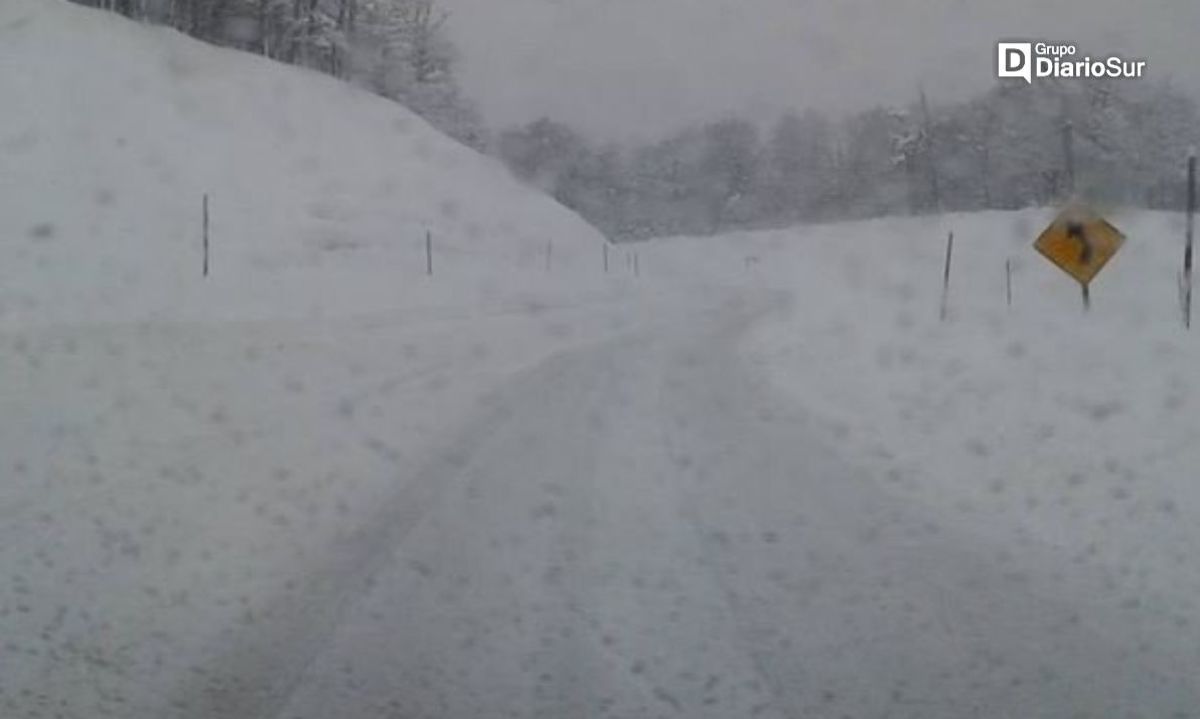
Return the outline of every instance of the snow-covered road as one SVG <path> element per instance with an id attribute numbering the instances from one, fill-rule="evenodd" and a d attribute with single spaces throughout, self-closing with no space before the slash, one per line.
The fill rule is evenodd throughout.
<path id="1" fill-rule="evenodd" d="M 476 416 L 452 434 L 393 501 L 381 503 L 370 520 L 312 567 L 307 577 L 260 612 L 263 619 L 223 639 L 209 666 L 175 686 L 171 704 L 180 717 L 782 717 L 942 717 L 1191 716 L 1200 699 L 1186 649 L 1165 637 L 1149 642 L 1102 601 L 1103 577 L 1030 540 L 1010 546 L 907 502 L 822 443 L 807 414 L 781 397 L 739 352 L 739 338 L 759 318 L 787 302 L 783 294 L 748 291 L 678 315 L 675 320 L 560 352 L 509 381 Z"/>
<path id="2" fill-rule="evenodd" d="M 1081 316 L 1077 287 L 1029 249 L 1054 208 L 868 220 L 618 246 L 496 163 L 452 142 L 400 106 L 329 79 L 62 1 L 1 0 L 0 156 L 18 170 L 0 177 L 0 441 L 0 719 L 478 719 L 497 717 L 1036 717 L 1200 717 L 1200 494 L 1195 467 L 1200 466 L 1200 341 L 1179 327 L 1177 282 L 1185 225 L 1181 213 L 1118 211 L 1106 215 L 1130 240 L 1096 283 L 1092 311 Z M 945 241 L 956 235 L 947 317 L 939 321 Z M 202 205 L 211 200 L 212 274 L 202 276 Z"/>

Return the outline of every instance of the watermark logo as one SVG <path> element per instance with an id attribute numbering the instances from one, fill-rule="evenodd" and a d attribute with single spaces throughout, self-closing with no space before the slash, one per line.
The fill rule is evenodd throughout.
<path id="1" fill-rule="evenodd" d="M 1144 59 L 1129 59 L 1114 55 L 1099 59 L 1088 56 L 1077 57 L 1077 47 L 1073 44 L 1054 44 L 1043 42 L 998 42 L 997 47 L 997 77 L 1002 78 L 1020 78 L 1031 84 L 1035 78 L 1141 78 L 1145 75 L 1147 63 Z"/>

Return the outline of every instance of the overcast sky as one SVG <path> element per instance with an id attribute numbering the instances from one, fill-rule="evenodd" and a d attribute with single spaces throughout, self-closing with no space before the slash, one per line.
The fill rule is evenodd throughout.
<path id="1" fill-rule="evenodd" d="M 492 126 L 506 126 L 547 114 L 604 137 L 657 136 L 681 125 L 736 111 L 764 120 L 787 108 L 817 107 L 837 114 L 878 102 L 902 103 L 913 97 L 921 81 L 933 101 L 957 99 L 987 88 L 993 82 L 995 43 L 999 38 L 1072 41 L 1094 54 L 1120 53 L 1148 60 L 1152 77 L 1170 77 L 1195 95 L 1200 88 L 1200 0 L 780 0 L 440 0 L 452 12 L 451 27 L 463 55 L 460 68 L 466 90 L 478 101 Z"/>

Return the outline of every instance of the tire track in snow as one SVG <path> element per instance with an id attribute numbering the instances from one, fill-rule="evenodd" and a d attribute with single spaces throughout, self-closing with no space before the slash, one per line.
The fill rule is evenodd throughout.
<path id="1" fill-rule="evenodd" d="M 627 335 L 560 351 L 521 373 L 482 402 L 485 409 L 443 445 L 437 448 L 388 503 L 340 541 L 288 590 L 271 599 L 256 626 L 224 631 L 197 674 L 172 690 L 165 712 L 178 719 L 211 719 L 215 717 L 274 717 L 285 706 L 292 691 L 356 597 L 371 588 L 375 574 L 392 561 L 394 553 L 442 493 L 459 478 L 473 451 L 504 425 L 522 396 L 534 394 L 572 366 L 573 358 L 595 352 L 597 347 L 631 341 Z M 650 330 L 638 330 L 633 336 L 646 336 Z"/>

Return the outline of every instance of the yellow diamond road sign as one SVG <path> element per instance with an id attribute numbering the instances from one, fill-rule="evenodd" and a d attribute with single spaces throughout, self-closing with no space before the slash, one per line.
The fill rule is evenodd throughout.
<path id="1" fill-rule="evenodd" d="M 1089 209 L 1082 206 L 1072 206 L 1063 210 L 1034 243 L 1034 247 L 1049 260 L 1086 287 L 1123 245 L 1126 237 L 1111 224 Z"/>

